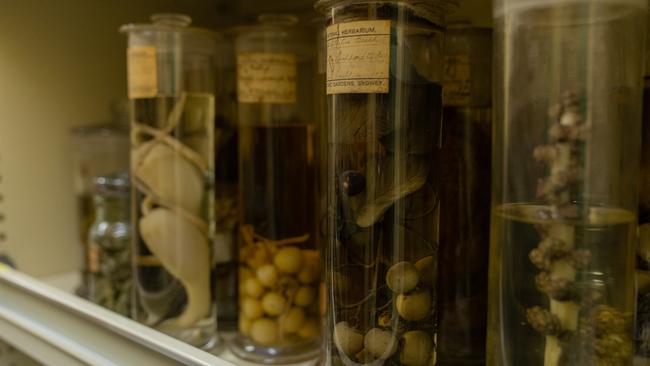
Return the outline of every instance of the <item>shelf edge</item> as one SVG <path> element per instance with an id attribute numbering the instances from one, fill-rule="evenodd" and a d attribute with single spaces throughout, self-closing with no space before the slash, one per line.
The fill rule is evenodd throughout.
<path id="1" fill-rule="evenodd" d="M 20 349 L 45 364 L 58 365 L 174 365 L 209 366 L 236 366 L 229 362 L 172 338 L 136 322 L 45 284 L 33 278 L 0 264 L 0 338 Z"/>

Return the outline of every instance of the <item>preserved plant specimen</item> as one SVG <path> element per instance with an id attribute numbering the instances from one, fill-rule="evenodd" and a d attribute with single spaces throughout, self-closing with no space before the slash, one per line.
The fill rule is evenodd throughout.
<path id="1" fill-rule="evenodd" d="M 311 86 L 313 81 L 315 52 L 310 45 L 312 41 L 308 33 L 297 26 L 295 17 L 284 15 L 261 15 L 258 24 L 238 29 L 235 45 L 237 59 L 239 159 L 239 190 L 241 206 L 239 250 L 240 268 L 239 274 L 240 292 L 239 336 L 232 343 L 232 351 L 241 358 L 264 363 L 288 363 L 316 357 L 318 351 L 320 331 L 320 263 L 317 245 L 316 220 L 316 119 Z"/>
<path id="2" fill-rule="evenodd" d="M 646 1 L 582 1 L 560 2 L 549 0 L 502 0 L 495 3 L 496 81 L 495 109 L 493 191 L 487 357 L 488 365 L 632 365 L 634 350 L 634 263 L 637 199 L 642 57 L 640 52 L 645 28 Z"/>
<path id="3" fill-rule="evenodd" d="M 487 278 L 488 266 L 490 193 L 489 182 L 491 171 L 491 112 L 492 34 L 490 29 L 473 27 L 460 22 L 449 27 L 445 44 L 445 69 L 442 147 L 440 154 L 440 239 L 437 290 L 438 318 L 437 365 L 485 365 L 485 340 L 487 316 Z"/>
<path id="4" fill-rule="evenodd" d="M 136 319 L 196 346 L 211 347 L 216 339 L 216 324 L 212 278 L 214 189 L 212 182 L 214 171 L 214 34 L 208 31 L 187 27 L 191 21 L 185 16 L 173 15 L 152 16 L 154 24 L 124 26 L 122 30 L 129 33 L 128 67 L 129 77 L 129 95 L 132 105 L 131 142 L 132 209 L 136 299 L 134 310 Z"/>
<path id="5" fill-rule="evenodd" d="M 329 213 L 326 279 L 329 285 L 328 295 L 325 363 L 335 365 L 397 365 L 422 366 L 435 364 L 436 310 L 436 278 L 438 258 L 438 172 L 437 167 L 442 111 L 442 55 L 444 16 L 453 2 L 445 1 L 420 2 L 398 1 L 326 1 L 318 2 L 317 7 L 328 16 L 327 39 L 328 148 L 328 199 Z"/>

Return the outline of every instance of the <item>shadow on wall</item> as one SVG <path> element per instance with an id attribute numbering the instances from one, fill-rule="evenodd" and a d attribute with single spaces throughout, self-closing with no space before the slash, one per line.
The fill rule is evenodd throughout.
<path id="1" fill-rule="evenodd" d="M 21 269 L 32 275 L 39 276 L 74 270 L 81 265 L 81 252 L 76 230 L 76 211 L 73 189 L 69 131 L 71 127 L 108 120 L 110 101 L 126 94 L 125 37 L 117 31 L 122 23 L 147 21 L 150 14 L 156 12 L 184 12 L 195 18 L 195 23 L 208 27 L 216 23 L 217 8 L 213 0 L 67 0 L 62 2 L 33 0 L 4 2 L 0 14 L 0 135 L 0 154 L 2 158 L 2 193 L 4 197 L 0 210 L 11 219 L 0 224 L 0 232 L 6 232 L 7 240 L 0 243 L 0 252 L 10 255 Z"/>

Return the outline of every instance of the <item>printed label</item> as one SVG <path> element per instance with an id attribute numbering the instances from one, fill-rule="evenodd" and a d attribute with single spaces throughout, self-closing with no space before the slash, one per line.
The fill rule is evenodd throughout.
<path id="1" fill-rule="evenodd" d="M 465 54 L 452 54 L 445 56 L 445 79 L 443 91 L 444 101 L 446 105 L 453 105 L 457 106 L 468 105 L 471 101 L 471 85 L 470 81 L 471 77 L 471 72 L 469 55 Z"/>
<path id="2" fill-rule="evenodd" d="M 360 21 L 338 24 L 327 27 L 327 94 L 358 93 L 389 93 L 390 43 L 390 20 L 374 20 L 372 21 Z"/>
<path id="3" fill-rule="evenodd" d="M 156 48 L 152 46 L 133 46 L 128 48 L 127 53 L 128 95 L 130 99 L 143 98 L 152 98 L 157 96 L 157 90 L 158 86 L 157 77 L 157 67 Z"/>
<path id="4" fill-rule="evenodd" d="M 296 103 L 296 81 L 297 71 L 296 58 L 294 54 L 286 53 L 239 53 L 237 59 L 238 101 L 242 103 L 258 103 L 281 104 L 289 104 Z"/>

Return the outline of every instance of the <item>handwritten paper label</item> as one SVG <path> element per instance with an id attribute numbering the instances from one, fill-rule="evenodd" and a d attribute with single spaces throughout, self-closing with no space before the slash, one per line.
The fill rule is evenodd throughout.
<path id="1" fill-rule="evenodd" d="M 453 54 L 445 56 L 445 79 L 443 91 L 445 105 L 462 106 L 470 104 L 472 95 L 471 91 L 471 72 L 469 55 L 465 54 Z"/>
<path id="2" fill-rule="evenodd" d="M 389 93 L 390 41 L 390 20 L 374 20 L 372 21 L 360 21 L 338 24 L 327 27 L 327 94 L 358 93 Z"/>
<path id="3" fill-rule="evenodd" d="M 130 99 L 143 98 L 151 98 L 157 96 L 158 83 L 157 80 L 157 67 L 156 48 L 152 46 L 133 46 L 128 48 L 127 53 L 128 95 Z"/>
<path id="4" fill-rule="evenodd" d="M 296 58 L 294 54 L 286 53 L 239 53 L 237 59 L 238 100 L 242 103 L 256 103 L 287 104 L 296 103 L 296 79 L 297 73 Z"/>

